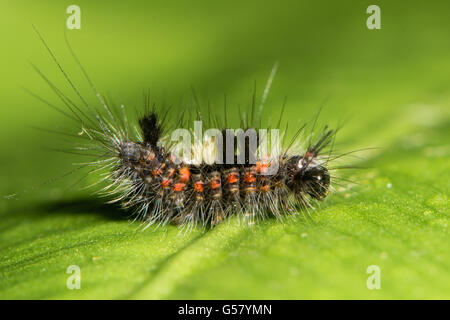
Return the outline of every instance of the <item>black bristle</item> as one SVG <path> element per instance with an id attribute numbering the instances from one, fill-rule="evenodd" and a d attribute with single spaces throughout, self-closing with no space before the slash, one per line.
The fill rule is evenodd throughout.
<path id="1" fill-rule="evenodd" d="M 158 117 L 156 113 L 151 112 L 139 120 L 139 124 L 141 128 L 144 138 L 144 142 L 155 148 L 156 148 L 162 132 L 162 129 L 158 121 Z"/>

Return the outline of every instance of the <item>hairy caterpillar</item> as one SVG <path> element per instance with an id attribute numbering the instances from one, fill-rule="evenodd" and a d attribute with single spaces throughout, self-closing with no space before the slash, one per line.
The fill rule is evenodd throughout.
<path id="1" fill-rule="evenodd" d="M 86 146 L 78 149 L 94 155 L 96 159 L 86 165 L 94 167 L 93 171 L 106 169 L 106 174 L 102 180 L 110 183 L 100 192 L 115 197 L 110 202 L 120 202 L 124 207 L 135 211 L 137 218 L 149 223 L 213 226 L 232 216 L 240 217 L 249 224 L 268 217 L 281 218 L 313 207 L 313 201 L 324 199 L 330 192 L 332 180 L 330 162 L 338 157 L 332 154 L 336 130 L 326 127 L 314 136 L 313 129 L 307 138 L 300 135 L 306 131 L 306 124 L 299 129 L 286 147 L 276 148 L 276 153 L 260 153 L 265 138 L 261 133 L 261 126 L 253 121 L 255 110 L 254 97 L 251 109 L 251 121 L 243 114 L 242 133 L 254 132 L 254 138 L 238 133 L 220 124 L 209 112 L 204 118 L 209 118 L 207 129 L 215 125 L 220 134 L 213 143 L 207 139 L 199 139 L 188 149 L 207 156 L 193 162 L 192 157 L 174 155 L 175 145 L 169 138 L 168 111 L 152 107 L 146 98 L 146 113 L 139 118 L 137 127 L 130 123 L 124 110 L 114 110 L 98 92 L 69 45 L 70 50 L 98 99 L 100 109 L 87 103 L 61 66 L 41 35 L 36 31 L 56 64 L 73 90 L 80 97 L 81 107 L 59 91 L 36 67 L 38 72 L 54 91 L 64 105 L 66 110 L 58 109 L 81 127 L 80 135 L 86 139 Z M 268 81 L 258 113 L 258 121 L 276 68 L 275 66 Z M 194 132 L 182 115 L 176 119 L 176 127 L 189 127 L 188 132 Z M 203 119 L 200 111 L 196 110 L 196 120 Z M 222 155 L 222 161 L 217 162 L 218 155 Z"/>
<path id="2" fill-rule="evenodd" d="M 273 157 L 257 158 L 253 164 L 250 157 L 255 156 L 256 150 L 252 150 L 249 140 L 244 141 L 245 154 L 244 161 L 228 163 L 214 163 L 210 157 L 197 163 L 183 159 L 177 159 L 167 151 L 165 145 L 159 143 L 162 130 L 157 114 L 153 111 L 140 119 L 139 124 L 143 135 L 141 140 L 132 140 L 121 131 L 119 138 L 112 139 L 108 134 L 102 133 L 102 138 L 117 141 L 109 159 L 113 164 L 112 178 L 114 182 L 110 186 L 115 194 L 120 194 L 116 201 L 123 201 L 124 206 L 137 208 L 141 217 L 152 222 L 186 224 L 218 224 L 231 215 L 240 215 L 252 225 L 256 220 L 272 215 L 280 219 L 284 214 L 294 213 L 299 209 L 310 207 L 309 199 L 321 200 L 327 196 L 330 186 L 330 175 L 327 165 L 328 158 L 322 155 L 324 150 L 332 141 L 335 131 L 326 128 L 314 142 L 309 145 L 303 154 L 291 155 L 285 150 Z M 216 146 L 203 141 L 200 147 L 208 153 L 216 155 Z M 223 144 L 224 149 L 230 148 L 229 140 Z M 275 172 L 269 173 L 271 166 L 277 165 Z M 223 141 L 228 140 L 223 129 Z M 232 134 L 231 139 L 235 140 L 239 137 Z M 234 160 L 238 157 L 233 150 Z M 194 149 L 200 146 L 194 145 Z"/>

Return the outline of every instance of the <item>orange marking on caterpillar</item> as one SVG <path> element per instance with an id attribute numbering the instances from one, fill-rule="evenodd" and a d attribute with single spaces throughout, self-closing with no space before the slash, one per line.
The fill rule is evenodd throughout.
<path id="1" fill-rule="evenodd" d="M 220 187 L 221 185 L 220 179 L 215 179 L 211 181 L 211 189 L 216 189 Z"/>
<path id="2" fill-rule="evenodd" d="M 261 174 L 263 174 L 267 173 L 269 165 L 269 163 L 265 162 L 258 161 L 256 164 L 256 171 Z"/>
<path id="3" fill-rule="evenodd" d="M 175 173 L 175 169 L 174 168 L 170 168 L 168 171 L 168 175 L 169 177 L 173 177 L 174 173 Z"/>
<path id="4" fill-rule="evenodd" d="M 227 182 L 228 184 L 232 184 L 235 183 L 239 181 L 239 174 L 235 172 L 231 173 L 227 176 Z"/>
<path id="5" fill-rule="evenodd" d="M 244 181 L 247 183 L 251 183 L 255 182 L 256 179 L 253 173 L 248 173 L 250 172 L 246 173 L 245 173 L 244 177 Z"/>
<path id="6" fill-rule="evenodd" d="M 265 162 L 257 161 L 256 164 L 256 168 L 257 172 L 260 172 L 268 168 L 269 164 Z"/>
<path id="7" fill-rule="evenodd" d="M 184 167 L 179 169 L 179 175 L 180 173 L 179 180 L 180 182 L 187 183 L 189 181 L 190 177 L 190 172 L 188 167 Z"/>
<path id="8" fill-rule="evenodd" d="M 168 188 L 170 186 L 171 180 L 172 179 L 163 179 L 161 182 L 161 186 L 164 188 Z"/>
<path id="9" fill-rule="evenodd" d="M 194 191 L 199 192 L 197 193 L 202 193 L 204 189 L 203 184 L 205 184 L 201 181 L 198 181 L 194 183 Z"/>
<path id="10" fill-rule="evenodd" d="M 184 189 L 185 185 L 184 183 L 175 183 L 173 187 L 173 191 L 176 192 L 180 192 Z"/>

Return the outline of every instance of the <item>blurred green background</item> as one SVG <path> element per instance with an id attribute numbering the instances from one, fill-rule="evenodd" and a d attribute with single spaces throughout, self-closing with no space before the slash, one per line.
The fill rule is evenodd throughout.
<path id="1" fill-rule="evenodd" d="M 29 190 L 12 200 L 0 199 L 0 299 L 168 298 L 303 299 L 327 298 L 366 299 L 450 298 L 449 215 L 448 211 L 450 135 L 450 1 L 88 1 L 75 1 L 81 7 L 81 30 L 66 30 L 72 45 L 99 90 L 132 110 L 142 108 L 142 92 L 151 88 L 153 101 L 175 105 L 174 115 L 190 101 L 192 86 L 203 104 L 209 101 L 221 114 L 223 95 L 227 94 L 230 115 L 235 117 L 238 104 L 245 109 L 250 102 L 255 80 L 260 94 L 274 62 L 280 63 L 266 106 L 267 117 L 278 115 L 284 96 L 288 98 L 285 115 L 294 122 L 310 120 L 320 105 L 325 104 L 320 120 L 333 124 L 348 120 L 338 136 L 338 148 L 343 151 L 369 147 L 378 147 L 349 162 L 370 168 L 347 173 L 346 177 L 359 183 L 338 189 L 314 213 L 314 221 L 281 224 L 270 220 L 251 228 L 226 223 L 206 233 L 196 231 L 181 237 L 176 226 L 142 231 L 115 207 L 103 205 L 82 188 L 90 179 L 76 183 L 81 175 L 76 173 L 44 185 L 43 181 L 62 176 L 73 168 L 72 163 L 84 161 L 77 156 L 49 150 L 63 145 L 65 137 L 36 130 L 32 126 L 58 130 L 66 128 L 69 122 L 61 115 L 26 93 L 23 86 L 55 104 L 58 100 L 29 64 L 34 63 L 65 93 L 73 95 L 31 27 L 37 27 L 88 101 L 95 103 L 95 99 L 68 51 L 64 39 L 67 6 L 73 1 L 1 1 L 0 21 L 1 49 L 0 108 L 0 194 L 5 195 L 25 189 Z M 368 30 L 366 8 L 373 3 L 381 7 L 381 30 Z M 67 290 L 68 265 L 81 266 L 81 290 Z M 369 265 L 379 265 L 381 272 L 381 290 L 369 290 L 366 285 Z"/>

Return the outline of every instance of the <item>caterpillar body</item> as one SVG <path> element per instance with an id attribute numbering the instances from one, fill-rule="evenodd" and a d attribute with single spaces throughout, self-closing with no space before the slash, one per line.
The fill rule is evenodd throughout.
<path id="1" fill-rule="evenodd" d="M 332 140 L 335 130 L 325 129 L 316 142 L 309 146 L 304 154 L 290 155 L 284 152 L 271 158 L 258 158 L 254 164 L 250 162 L 251 155 L 247 153 L 243 164 L 217 164 L 210 161 L 196 164 L 176 159 L 163 147 L 157 144 L 158 132 L 163 132 L 159 126 L 157 113 L 150 113 L 139 121 L 143 137 L 143 141 L 135 142 L 125 139 L 119 139 L 113 159 L 116 163 L 112 172 L 114 192 L 121 195 L 115 200 L 122 201 L 126 207 L 138 208 L 139 215 L 150 222 L 186 224 L 216 225 L 232 215 L 237 215 L 242 217 L 252 225 L 256 220 L 271 216 L 279 218 L 286 214 L 293 213 L 311 206 L 309 199 L 322 200 L 327 196 L 330 186 L 330 175 L 326 165 L 327 160 L 322 157 L 322 153 Z M 271 174 L 267 174 L 276 161 L 278 169 Z M 249 141 L 245 141 L 245 149 L 249 152 Z M 212 147 L 209 145 L 202 145 L 203 149 Z"/>
<path id="2" fill-rule="evenodd" d="M 268 217 L 282 218 L 312 208 L 315 201 L 324 199 L 329 193 L 334 178 L 330 172 L 336 168 L 330 168 L 329 163 L 338 157 L 332 155 L 336 130 L 325 127 L 316 136 L 311 129 L 310 136 L 301 138 L 307 126 L 302 126 L 290 141 L 289 146 L 269 155 L 258 152 L 264 139 L 253 122 L 244 121 L 244 131 L 256 131 L 256 145 L 251 143 L 251 139 L 244 139 L 240 149 L 235 147 L 235 142 L 241 137 L 235 133 L 229 134 L 229 130 L 216 121 L 223 145 L 204 140 L 198 141 L 191 148 L 194 152 L 200 150 L 209 156 L 196 162 L 184 156 L 173 156 L 174 145 L 168 138 L 167 111 L 150 108 L 147 100 L 145 114 L 137 121 L 137 125 L 130 124 L 123 106 L 115 108 L 100 95 L 68 43 L 68 47 L 92 89 L 99 102 L 97 107 L 86 102 L 37 30 L 35 30 L 75 94 L 80 98 L 80 103 L 76 103 L 53 85 L 38 68 L 34 67 L 62 102 L 66 109 L 50 105 L 73 120 L 81 131 L 78 135 L 86 139 L 86 145 L 76 148 L 78 152 L 82 151 L 96 158 L 85 165 L 94 167 L 91 171 L 106 170 L 103 177 L 97 183 L 108 181 L 108 185 L 97 192 L 115 197 L 110 202 L 118 202 L 136 213 L 136 218 L 148 223 L 210 226 L 217 225 L 232 216 L 237 216 L 250 224 Z M 262 110 L 276 67 L 274 67 L 267 83 L 259 110 Z M 232 162 L 219 163 L 212 161 L 218 154 L 231 155 Z M 181 115 L 176 124 L 183 127 L 186 123 Z M 252 119 L 256 102 L 253 98 Z M 201 119 L 201 113 L 197 110 L 197 120 Z M 299 146 L 306 141 L 304 148 Z"/>

